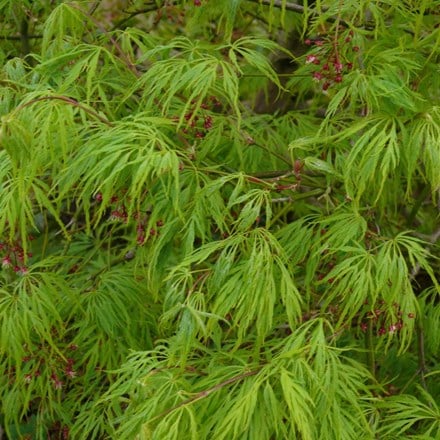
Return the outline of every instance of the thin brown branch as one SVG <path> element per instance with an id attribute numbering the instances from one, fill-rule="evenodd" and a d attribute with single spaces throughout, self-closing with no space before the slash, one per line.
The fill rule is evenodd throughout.
<path id="1" fill-rule="evenodd" d="M 20 41 L 22 40 L 22 36 L 14 36 L 0 35 L 0 40 L 7 40 L 16 41 Z M 41 35 L 27 35 L 27 39 L 40 39 L 44 37 Z"/>
<path id="2" fill-rule="evenodd" d="M 91 6 L 90 7 L 88 13 L 89 16 L 93 15 L 96 11 L 102 1 L 103 0 L 95 0 Z"/>
<path id="3" fill-rule="evenodd" d="M 424 339 L 424 333 L 421 322 L 417 327 L 417 341 L 418 363 L 419 368 L 418 372 L 420 375 L 420 381 L 423 388 L 427 391 L 427 386 L 425 378 L 425 373 L 427 372 L 425 352 Z"/>
<path id="4" fill-rule="evenodd" d="M 151 6 L 150 7 L 146 7 L 142 9 L 139 9 L 129 13 L 127 12 L 129 15 L 120 20 L 114 24 L 112 30 L 115 30 L 120 28 L 131 19 L 138 15 L 146 13 L 153 12 L 158 10 L 163 6 L 159 6 L 155 4 L 151 4 Z"/>
<path id="5" fill-rule="evenodd" d="M 21 21 L 20 38 L 22 46 L 22 52 L 25 59 L 29 54 L 30 52 L 30 45 L 28 33 L 28 22 L 26 18 Z"/>
<path id="6" fill-rule="evenodd" d="M 106 118 L 98 114 L 95 110 L 91 109 L 75 100 L 75 99 L 64 96 L 58 95 L 53 95 L 51 96 L 46 96 L 34 99 L 18 106 L 15 110 L 17 112 L 21 110 L 38 102 L 49 100 L 56 100 L 64 102 L 69 104 L 80 109 L 93 116 L 100 121 L 109 126 L 113 126 L 112 122 L 111 122 Z"/>
<path id="7" fill-rule="evenodd" d="M 270 6 L 282 9 L 284 8 L 285 10 L 303 14 L 306 10 L 304 7 L 298 4 L 290 2 L 285 2 L 285 3 L 281 0 L 246 0 L 250 2 L 261 4 L 266 6 Z M 336 22 L 340 25 L 347 27 L 349 27 L 347 23 L 344 21 L 335 17 L 330 16 L 325 18 L 325 21 L 332 23 Z M 310 8 L 310 11 L 315 14 L 322 12 L 327 12 L 327 7 L 322 7 L 319 11 Z"/>
<path id="8" fill-rule="evenodd" d="M 161 418 L 179 409 L 180 408 L 207 397 L 211 394 L 230 384 L 240 381 L 248 377 L 254 376 L 260 372 L 260 369 L 256 370 L 250 371 L 249 372 L 238 375 L 224 381 L 212 387 L 197 393 L 192 397 L 188 399 L 183 401 L 177 405 L 164 411 L 158 415 L 153 418 L 153 420 L 156 419 Z"/>
<path id="9" fill-rule="evenodd" d="M 136 77 L 140 77 L 140 73 L 134 64 L 128 56 L 122 49 L 118 42 L 109 33 L 101 24 L 101 23 L 92 16 L 77 6 L 73 4 L 69 5 L 75 9 L 76 9 L 85 15 L 89 17 L 89 18 L 101 32 L 105 35 L 107 35 L 110 41 L 113 45 L 119 55 L 120 58 L 129 69 Z"/>
<path id="10" fill-rule="evenodd" d="M 256 3 L 279 8 L 284 8 L 287 10 L 299 13 L 304 13 L 304 7 L 298 4 L 289 2 L 285 2 L 285 3 L 281 0 L 247 0 Z"/>

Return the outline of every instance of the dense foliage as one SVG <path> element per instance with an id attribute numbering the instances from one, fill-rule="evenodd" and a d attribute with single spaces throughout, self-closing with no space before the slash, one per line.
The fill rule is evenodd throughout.
<path id="1" fill-rule="evenodd" d="M 440 119 L 440 3 L 436 0 L 324 0 L 296 2 L 283 0 L 63 1 L 0 0 L 2 23 L 0 39 L 0 259 L 0 378 L 1 424 L 10 439 L 47 439 L 264 440 L 440 439 L 440 305 L 439 301 Z"/>

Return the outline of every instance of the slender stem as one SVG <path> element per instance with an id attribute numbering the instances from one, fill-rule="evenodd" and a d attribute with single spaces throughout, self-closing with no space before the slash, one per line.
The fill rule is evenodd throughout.
<path id="1" fill-rule="evenodd" d="M 418 195 L 418 196 L 412 209 L 407 219 L 407 224 L 410 228 L 411 227 L 421 206 L 426 199 L 429 193 L 430 189 L 428 185 L 426 185 Z"/>
<path id="2" fill-rule="evenodd" d="M 283 8 L 286 10 L 299 13 L 304 13 L 304 7 L 298 4 L 289 2 L 285 2 L 281 0 L 249 0 L 247 1 L 252 1 L 253 3 L 257 3 L 278 8 Z"/>
<path id="3" fill-rule="evenodd" d="M 242 380 L 248 377 L 256 375 L 261 370 L 257 370 L 249 371 L 249 372 L 238 375 L 224 381 L 212 387 L 197 393 L 192 397 L 182 402 L 175 406 L 164 411 L 152 419 L 153 420 L 163 417 L 177 410 L 182 407 L 189 405 L 196 401 L 200 400 L 207 397 L 214 392 L 219 390 L 224 387 L 231 384 Z"/>
<path id="4" fill-rule="evenodd" d="M 373 322 L 370 318 L 368 325 L 367 330 L 365 334 L 365 342 L 367 361 L 368 366 L 370 371 L 373 378 L 376 378 L 376 368 L 375 353 L 373 339 Z"/>
<path id="5" fill-rule="evenodd" d="M 102 1 L 103 0 L 95 0 L 91 6 L 90 7 L 88 13 L 89 16 L 94 14 L 97 9 Z"/>
<path id="6" fill-rule="evenodd" d="M 140 73 L 129 57 L 122 49 L 120 45 L 106 29 L 102 27 L 101 23 L 97 20 L 91 15 L 86 12 L 73 4 L 69 5 L 82 13 L 88 16 L 89 18 L 102 33 L 108 36 L 109 39 L 118 53 L 120 58 L 128 68 L 136 77 L 140 77 Z"/>
<path id="7" fill-rule="evenodd" d="M 69 104 L 75 107 L 79 108 L 93 116 L 105 124 L 109 126 L 113 126 L 112 122 L 111 122 L 106 118 L 100 115 L 95 111 L 78 102 L 78 101 L 72 98 L 60 95 L 53 95 L 51 96 L 46 96 L 34 99 L 16 107 L 15 112 L 17 112 L 37 102 L 48 100 L 58 100 Z"/>
<path id="8" fill-rule="evenodd" d="M 22 36 L 14 36 L 0 35 L 0 40 L 5 40 L 20 41 L 22 40 Z M 43 38 L 43 35 L 26 35 L 27 40 L 32 39 L 39 39 Z"/>
<path id="9" fill-rule="evenodd" d="M 306 11 L 304 7 L 296 3 L 286 2 L 282 0 L 247 0 L 247 1 L 264 5 L 278 8 L 283 9 L 294 12 L 303 14 Z M 325 21 L 332 23 L 338 21 L 338 25 L 342 25 L 346 27 L 349 27 L 347 23 L 343 20 L 339 19 L 339 21 L 337 17 L 326 17 Z M 319 12 L 326 12 L 328 8 L 322 7 Z M 314 13 L 318 12 L 314 9 L 310 9 L 311 12 Z"/>
<path id="10" fill-rule="evenodd" d="M 120 28 L 131 19 L 137 15 L 156 11 L 162 7 L 163 6 L 159 6 L 151 4 L 151 5 L 152 6 L 130 12 L 128 16 L 120 20 L 113 26 L 112 30 L 115 30 Z"/>
<path id="11" fill-rule="evenodd" d="M 256 146 L 264 150 L 270 154 L 271 154 L 284 162 L 289 165 L 292 166 L 292 164 L 290 160 L 284 156 L 270 149 L 264 145 L 259 144 L 255 142 L 252 145 Z"/>
<path id="12" fill-rule="evenodd" d="M 427 370 L 426 365 L 425 351 L 424 342 L 424 332 L 422 327 L 422 323 L 421 322 L 417 326 L 417 342 L 418 360 L 418 364 L 419 368 L 418 372 L 420 375 L 420 381 L 423 388 L 427 391 L 427 386 L 425 378 L 425 374 Z"/>
<path id="13" fill-rule="evenodd" d="M 22 45 L 22 51 L 24 58 L 27 58 L 30 52 L 30 44 L 28 34 L 28 22 L 26 18 L 24 18 L 21 22 L 20 36 L 20 40 Z"/>

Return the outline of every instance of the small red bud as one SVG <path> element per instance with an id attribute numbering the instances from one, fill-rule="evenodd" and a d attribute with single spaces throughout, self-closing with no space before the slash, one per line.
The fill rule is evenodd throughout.
<path id="1" fill-rule="evenodd" d="M 2 263 L 2 267 L 4 268 L 8 268 L 10 267 L 12 263 L 11 264 L 11 259 L 9 255 L 8 255 L 4 257 L 3 256 Z"/>
<path id="2" fill-rule="evenodd" d="M 397 325 L 393 324 L 389 326 L 389 333 L 394 333 L 397 329 Z"/>
<path id="3" fill-rule="evenodd" d="M 316 62 L 317 60 L 319 65 L 319 60 L 316 56 L 311 54 L 312 55 L 307 55 L 306 60 L 306 64 L 310 64 L 312 63 L 316 64 Z"/>
<path id="4" fill-rule="evenodd" d="M 323 77 L 323 75 L 319 72 L 314 72 L 313 74 L 313 78 L 318 81 L 320 81 Z"/>
<path id="5" fill-rule="evenodd" d="M 340 73 L 343 69 L 343 64 L 338 61 L 337 60 L 334 64 L 335 71 L 338 73 Z"/>
<path id="6" fill-rule="evenodd" d="M 212 128 L 213 122 L 212 117 L 210 116 L 206 116 L 204 122 L 204 128 L 208 130 L 211 128 Z"/>

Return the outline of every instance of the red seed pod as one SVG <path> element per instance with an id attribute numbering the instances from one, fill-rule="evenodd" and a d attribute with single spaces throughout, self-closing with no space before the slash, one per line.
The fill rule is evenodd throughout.
<path id="1" fill-rule="evenodd" d="M 296 159 L 294 163 L 294 173 L 297 178 L 298 178 L 304 165 L 304 164 L 300 159 Z"/>
<path id="2" fill-rule="evenodd" d="M 323 77 L 322 73 L 318 72 L 314 72 L 313 74 L 313 78 L 318 81 L 319 81 L 323 79 Z"/>
<path id="3" fill-rule="evenodd" d="M 390 332 L 388 333 L 393 333 L 398 329 L 396 324 L 392 324 L 391 326 L 390 324 L 388 331 Z"/>
<path id="4" fill-rule="evenodd" d="M 136 240 L 138 245 L 141 246 L 144 244 L 145 240 L 145 235 L 143 234 L 138 234 L 137 236 L 137 240 Z"/>
<path id="5" fill-rule="evenodd" d="M 319 65 L 319 60 L 315 55 L 311 54 L 309 55 L 307 55 L 306 60 L 306 64 L 316 63 L 317 60 Z"/>
<path id="6" fill-rule="evenodd" d="M 30 383 L 33 377 L 32 374 L 28 373 L 29 374 L 25 374 L 24 379 L 26 383 Z"/>
<path id="7" fill-rule="evenodd" d="M 3 268 L 7 268 L 11 267 L 12 261 L 11 263 L 11 259 L 9 255 L 8 255 L 2 258 L 2 266 Z"/>
<path id="8" fill-rule="evenodd" d="M 343 68 L 343 64 L 341 62 L 337 61 L 335 61 L 333 65 L 336 72 L 338 73 L 342 72 Z"/>
<path id="9" fill-rule="evenodd" d="M 306 46 L 307 44 L 309 47 L 312 43 L 312 40 L 308 39 L 307 38 L 304 42 Z"/>

